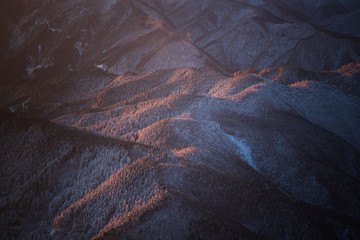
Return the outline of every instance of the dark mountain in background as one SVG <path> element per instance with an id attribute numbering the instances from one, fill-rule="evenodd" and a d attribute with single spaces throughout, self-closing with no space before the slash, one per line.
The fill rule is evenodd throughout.
<path id="1" fill-rule="evenodd" d="M 16 0 L 0 4 L 1 31 L 0 134 L 1 195 L 0 200 L 0 239 L 360 239 L 360 2 L 353 0 L 340 1 L 330 0 L 321 1 L 277 0 L 227 1 L 115 0 L 47 0 Z"/>
<path id="2" fill-rule="evenodd" d="M 160 69 L 183 67 L 210 68 L 229 73 L 250 68 L 264 69 L 270 67 L 290 66 L 311 70 L 336 69 L 347 63 L 360 61 L 360 36 L 359 15 L 360 4 L 357 0 L 338 1 L 330 0 L 318 2 L 310 1 L 282 1 L 278 0 L 228 1 L 203 0 L 189 1 L 150 0 L 122 1 L 109 0 L 45 1 L 31 1 L 15 0 L 10 3 L 2 2 L 2 27 L 4 34 L 2 40 L 3 68 L 8 71 L 9 80 L 48 77 L 85 68 L 89 66 L 96 66 L 116 74 L 132 71 L 139 73 L 145 73 Z"/>

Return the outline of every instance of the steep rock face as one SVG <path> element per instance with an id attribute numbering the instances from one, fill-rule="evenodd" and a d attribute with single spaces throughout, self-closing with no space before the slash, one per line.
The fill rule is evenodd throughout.
<path id="1" fill-rule="evenodd" d="M 8 81 L 14 81 L 20 79 L 32 79 L 36 76 L 37 80 L 55 76 L 61 72 L 69 72 L 91 66 L 96 66 L 117 74 L 132 71 L 144 73 L 160 69 L 181 67 L 214 68 L 224 72 L 232 72 L 253 67 L 261 69 L 270 67 L 285 66 L 297 67 L 310 70 L 335 69 L 350 62 L 359 61 L 359 36 L 357 24 L 359 4 L 355 1 L 336 3 L 332 1 L 325 2 L 320 5 L 304 1 L 214 1 L 210 0 L 173 2 L 169 1 L 115 1 L 111 0 L 103 1 L 24 1 L 18 0 L 3 4 L 2 23 L 3 43 L 1 48 L 2 54 L 2 65 Z"/>

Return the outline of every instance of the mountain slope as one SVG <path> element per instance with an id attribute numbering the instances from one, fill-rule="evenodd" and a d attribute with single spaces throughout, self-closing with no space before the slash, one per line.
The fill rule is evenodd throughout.
<path id="1" fill-rule="evenodd" d="M 359 2 L 355 0 L 338 1 L 260 0 L 243 1 L 187 0 L 176 1 L 170 0 L 15 0 L 0 3 L 0 67 L 3 74 L 0 84 L 0 180 L 2 193 L 0 197 L 0 239 L 360 239 L 360 45 L 358 23 Z"/>
<path id="2" fill-rule="evenodd" d="M 239 72 L 231 76 L 214 71 L 202 71 L 190 68 L 162 70 L 144 75 L 128 74 L 116 76 L 98 70 L 68 75 L 37 85 L 39 89 L 68 87 L 54 95 L 31 88 L 27 92 L 20 88 L 14 96 L 30 100 L 11 107 L 17 114 L 33 116 L 38 113 L 61 124 L 104 135 L 134 141 L 130 143 L 83 134 L 44 124 L 2 115 L 2 144 L 3 186 L 10 185 L 2 201 L 2 217 L 7 224 L 6 236 L 13 236 L 20 229 L 24 229 L 20 239 L 37 233 L 44 238 L 53 230 L 53 237 L 58 239 L 69 238 L 142 238 L 146 236 L 150 238 L 219 238 L 225 236 L 231 238 L 252 239 L 294 236 L 325 239 L 337 235 L 344 239 L 358 236 L 360 197 L 360 170 L 359 97 L 337 88 L 350 78 L 356 79 L 358 68 L 353 64 L 332 72 L 304 72 L 304 76 L 314 76 L 315 81 L 304 81 L 296 69 L 270 69 L 257 73 Z M 86 79 L 89 87 L 73 88 L 64 82 L 80 83 Z M 37 211 L 36 221 L 22 213 Z M 21 166 L 34 166 L 31 171 Z M 15 228 L 20 218 L 23 223 Z M 40 211 L 43 204 L 49 207 Z M 290 78 L 293 73 L 299 78 Z M 260 75 L 271 77 L 272 81 Z"/>
<path id="3" fill-rule="evenodd" d="M 210 68 L 229 73 L 250 68 L 264 69 L 270 67 L 288 66 L 312 70 L 335 69 L 345 64 L 360 60 L 358 28 L 352 22 L 358 22 L 356 13 L 359 9 L 358 1 L 349 1 L 336 4 L 329 0 L 319 5 L 312 2 L 292 1 L 220 1 L 207 0 L 174 2 L 153 0 L 145 1 L 115 1 L 111 0 L 101 1 L 27 1 L 18 0 L 2 4 L 4 10 L 2 27 L 3 31 L 2 64 L 8 82 L 20 79 L 40 79 L 56 76 L 57 73 L 83 69 L 89 66 L 97 66 L 116 74 L 132 71 L 145 73 L 160 69 L 184 67 Z"/>
<path id="4" fill-rule="evenodd" d="M 115 140 L 78 132 L 41 121 L 24 119 L 1 113 L 1 158 L 2 170 L 1 179 L 3 191 L 8 193 L 1 198 L 1 238 L 40 239 L 59 239 L 70 238 L 74 239 L 151 238 L 157 237 L 177 239 L 190 238 L 215 238 L 224 237 L 244 239 L 281 238 L 293 237 L 325 239 L 335 235 L 345 237 L 350 239 L 360 235 L 357 228 L 358 220 L 318 207 L 300 202 L 278 190 L 277 184 L 273 184 L 244 162 L 240 156 L 220 154 L 223 168 L 214 165 L 220 159 L 204 150 L 194 147 L 180 148 L 162 153 L 157 150 L 142 145 Z M 225 164 L 231 165 L 232 171 L 224 169 Z M 329 196 L 330 200 L 338 200 L 336 196 Z M 347 182 L 343 186 L 350 187 Z"/>

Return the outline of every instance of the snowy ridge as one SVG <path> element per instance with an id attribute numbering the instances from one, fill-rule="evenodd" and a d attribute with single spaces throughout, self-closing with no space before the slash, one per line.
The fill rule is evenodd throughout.
<path id="1" fill-rule="evenodd" d="M 133 1 L 89 0 L 14 0 L 0 3 L 1 67 L 3 75 L 0 86 L 0 112 L 0 239 L 230 239 L 360 239 L 360 57 L 358 24 L 360 4 L 358 0 L 333 1 L 289 0 L 214 1 L 210 0 L 139 0 Z"/>
<path id="2" fill-rule="evenodd" d="M 238 153 L 250 166 L 256 170 L 258 170 L 255 163 L 252 158 L 251 155 L 251 150 L 246 144 L 245 140 L 243 139 L 239 139 L 233 136 L 229 135 L 229 136 L 234 143 L 238 146 Z"/>

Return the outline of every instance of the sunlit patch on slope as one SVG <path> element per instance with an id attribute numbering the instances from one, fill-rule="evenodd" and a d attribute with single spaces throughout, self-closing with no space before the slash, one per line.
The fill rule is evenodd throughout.
<path id="1" fill-rule="evenodd" d="M 101 185 L 88 193 L 61 213 L 54 221 L 54 228 L 58 230 L 58 234 L 62 236 L 64 228 L 69 230 L 76 225 L 78 237 L 80 234 L 86 238 L 96 235 L 95 239 L 103 239 L 109 234 L 114 235 L 127 231 L 137 223 L 143 215 L 152 211 L 159 207 L 167 197 L 168 190 L 160 184 L 158 177 L 159 167 L 157 159 L 144 157 L 131 164 L 127 165 L 114 174 Z"/>
<path id="2" fill-rule="evenodd" d="M 188 148 L 183 148 L 174 150 L 174 155 L 180 158 L 188 157 L 188 156 L 193 154 L 195 153 L 197 148 L 193 147 L 186 147 Z"/>

